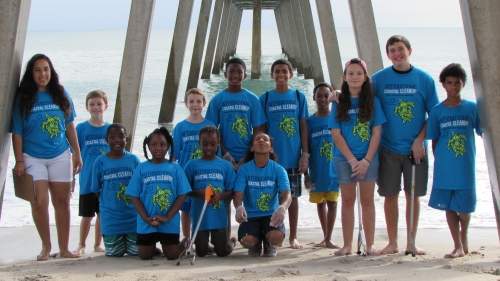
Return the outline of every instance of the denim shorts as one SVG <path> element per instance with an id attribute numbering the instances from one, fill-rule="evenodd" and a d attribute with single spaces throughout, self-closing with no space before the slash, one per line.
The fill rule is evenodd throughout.
<path id="1" fill-rule="evenodd" d="M 360 181 L 369 181 L 369 182 L 377 180 L 378 174 L 379 162 L 378 155 L 375 156 L 371 162 L 366 173 L 363 177 L 352 177 L 352 171 L 351 166 L 345 158 L 337 157 L 334 158 L 334 163 L 339 184 L 347 184 Z"/>

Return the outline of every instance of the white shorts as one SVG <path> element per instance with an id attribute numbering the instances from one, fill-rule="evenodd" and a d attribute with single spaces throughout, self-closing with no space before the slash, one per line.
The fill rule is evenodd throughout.
<path id="1" fill-rule="evenodd" d="M 48 159 L 36 158 L 24 153 L 24 157 L 26 172 L 33 177 L 33 181 L 46 180 L 50 182 L 72 182 L 73 178 L 72 163 L 72 155 L 69 149 L 54 158 Z"/>

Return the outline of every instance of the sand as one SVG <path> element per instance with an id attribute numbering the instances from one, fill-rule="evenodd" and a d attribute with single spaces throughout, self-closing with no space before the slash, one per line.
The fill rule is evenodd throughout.
<path id="1" fill-rule="evenodd" d="M 350 256 L 342 257 L 333 257 L 333 250 L 314 247 L 315 243 L 320 241 L 322 236 L 320 229 L 300 229 L 299 236 L 305 247 L 299 251 L 288 248 L 286 244 L 280 249 L 276 258 L 254 258 L 247 256 L 246 250 L 238 246 L 230 257 L 220 258 L 213 256 L 197 259 L 193 266 L 186 259 L 180 266 L 176 266 L 174 261 L 168 261 L 160 257 L 149 261 L 142 261 L 135 257 L 109 258 L 100 254 L 90 253 L 78 259 L 67 260 L 63 259 L 52 259 L 46 262 L 32 261 L 40 247 L 34 227 L 0 228 L 0 281 L 13 280 L 19 281 L 86 280 L 132 280 L 136 281 L 179 280 L 227 281 L 232 280 L 312 280 L 317 281 L 326 280 L 330 281 L 359 280 L 403 280 L 407 281 L 456 280 L 500 280 L 500 250 L 496 228 L 476 228 L 470 230 L 470 242 L 471 254 L 465 257 L 452 260 L 442 258 L 450 250 L 452 245 L 447 229 L 420 229 L 417 244 L 429 253 L 424 256 L 412 257 L 401 254 L 373 257 Z M 386 237 L 384 228 L 376 231 L 376 246 L 380 248 L 384 245 Z M 334 243 L 341 244 L 340 229 L 335 229 L 334 234 Z M 72 248 L 76 245 L 78 229 L 72 228 Z M 404 239 L 404 228 L 400 233 L 400 239 Z M 92 245 L 93 241 L 88 241 L 88 245 Z M 400 240 L 400 246 L 405 245 Z M 86 252 L 91 252 L 90 246 Z M 54 240 L 53 245 L 58 246 Z"/>

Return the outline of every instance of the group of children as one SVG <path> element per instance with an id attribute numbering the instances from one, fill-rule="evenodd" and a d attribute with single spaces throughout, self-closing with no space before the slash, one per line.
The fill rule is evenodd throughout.
<path id="1" fill-rule="evenodd" d="M 318 245 L 330 248 L 339 248 L 331 242 L 339 194 L 342 201 L 341 219 L 344 245 L 336 251 L 336 255 L 351 255 L 354 224 L 354 202 L 360 200 L 368 255 L 397 253 L 397 199 L 403 174 L 407 201 L 416 208 L 416 218 L 406 220 L 413 223 L 407 241 L 414 240 L 418 221 L 418 197 L 426 194 L 427 174 L 425 139 L 430 139 L 435 157 L 433 186 L 429 206 L 446 211 L 446 216 L 454 243 L 454 249 L 447 257 L 460 257 L 467 253 L 467 226 L 475 207 L 474 130 L 481 134 L 476 104 L 461 99 L 460 93 L 466 81 L 466 73 L 459 64 L 451 64 L 442 70 L 439 78 L 447 94 L 446 100 L 438 104 L 434 83 L 428 74 L 408 63 L 411 48 L 407 39 L 402 36 L 393 36 L 388 41 L 386 51 L 394 65 L 375 74 L 372 83 L 364 61 L 356 58 L 345 63 L 344 76 L 339 95 L 328 83 L 320 83 L 312 90 L 317 111 L 310 116 L 305 94 L 288 86 L 293 74 L 292 64 L 282 58 L 271 65 L 271 74 L 276 87 L 258 97 L 241 86 L 246 76 L 246 65 L 241 59 L 233 58 L 227 62 L 224 74 L 229 86 L 210 100 L 205 118 L 201 115 L 207 100 L 200 89 L 189 89 L 185 96 L 185 103 L 191 114 L 174 128 L 172 137 L 164 127 L 156 129 L 143 140 L 145 163 L 125 150 L 127 133 L 123 125 L 104 123 L 103 113 L 107 107 L 107 96 L 101 91 L 93 91 L 87 95 L 86 106 L 92 118 L 76 126 L 83 159 L 83 166 L 80 176 L 80 196 L 81 236 L 78 251 L 82 253 L 92 217 L 97 212 L 95 250 L 100 252 L 101 231 L 107 256 L 138 255 L 145 260 L 159 253 L 155 245 L 161 243 L 163 254 L 169 259 L 176 259 L 187 245 L 187 240 L 191 235 L 190 226 L 201 225 L 194 241 L 197 255 L 204 256 L 213 251 L 217 256 L 228 256 L 237 242 L 231 235 L 231 200 L 236 211 L 235 218 L 239 224 L 238 240 L 251 256 L 275 256 L 285 237 L 284 219 L 287 212 L 289 217 L 289 243 L 292 248 L 302 248 L 297 238 L 298 200 L 302 190 L 302 175 L 312 203 L 316 203 L 324 238 Z M 374 190 L 377 181 L 379 194 L 385 197 L 385 207 L 389 244 L 379 252 L 373 248 L 375 223 Z M 416 159 L 416 199 L 410 203 L 409 193 L 411 186 L 409 153 Z M 206 188 L 212 188 L 213 194 L 206 210 L 202 213 Z M 180 241 L 180 224 L 185 240 Z"/>

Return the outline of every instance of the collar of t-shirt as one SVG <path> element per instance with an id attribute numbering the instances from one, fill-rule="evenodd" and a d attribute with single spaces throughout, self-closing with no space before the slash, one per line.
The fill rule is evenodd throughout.
<path id="1" fill-rule="evenodd" d="M 414 67 L 411 64 L 410 67 L 408 70 L 402 71 L 398 70 L 393 66 L 392 65 L 392 70 L 399 74 L 406 74 L 412 71 Z"/>

